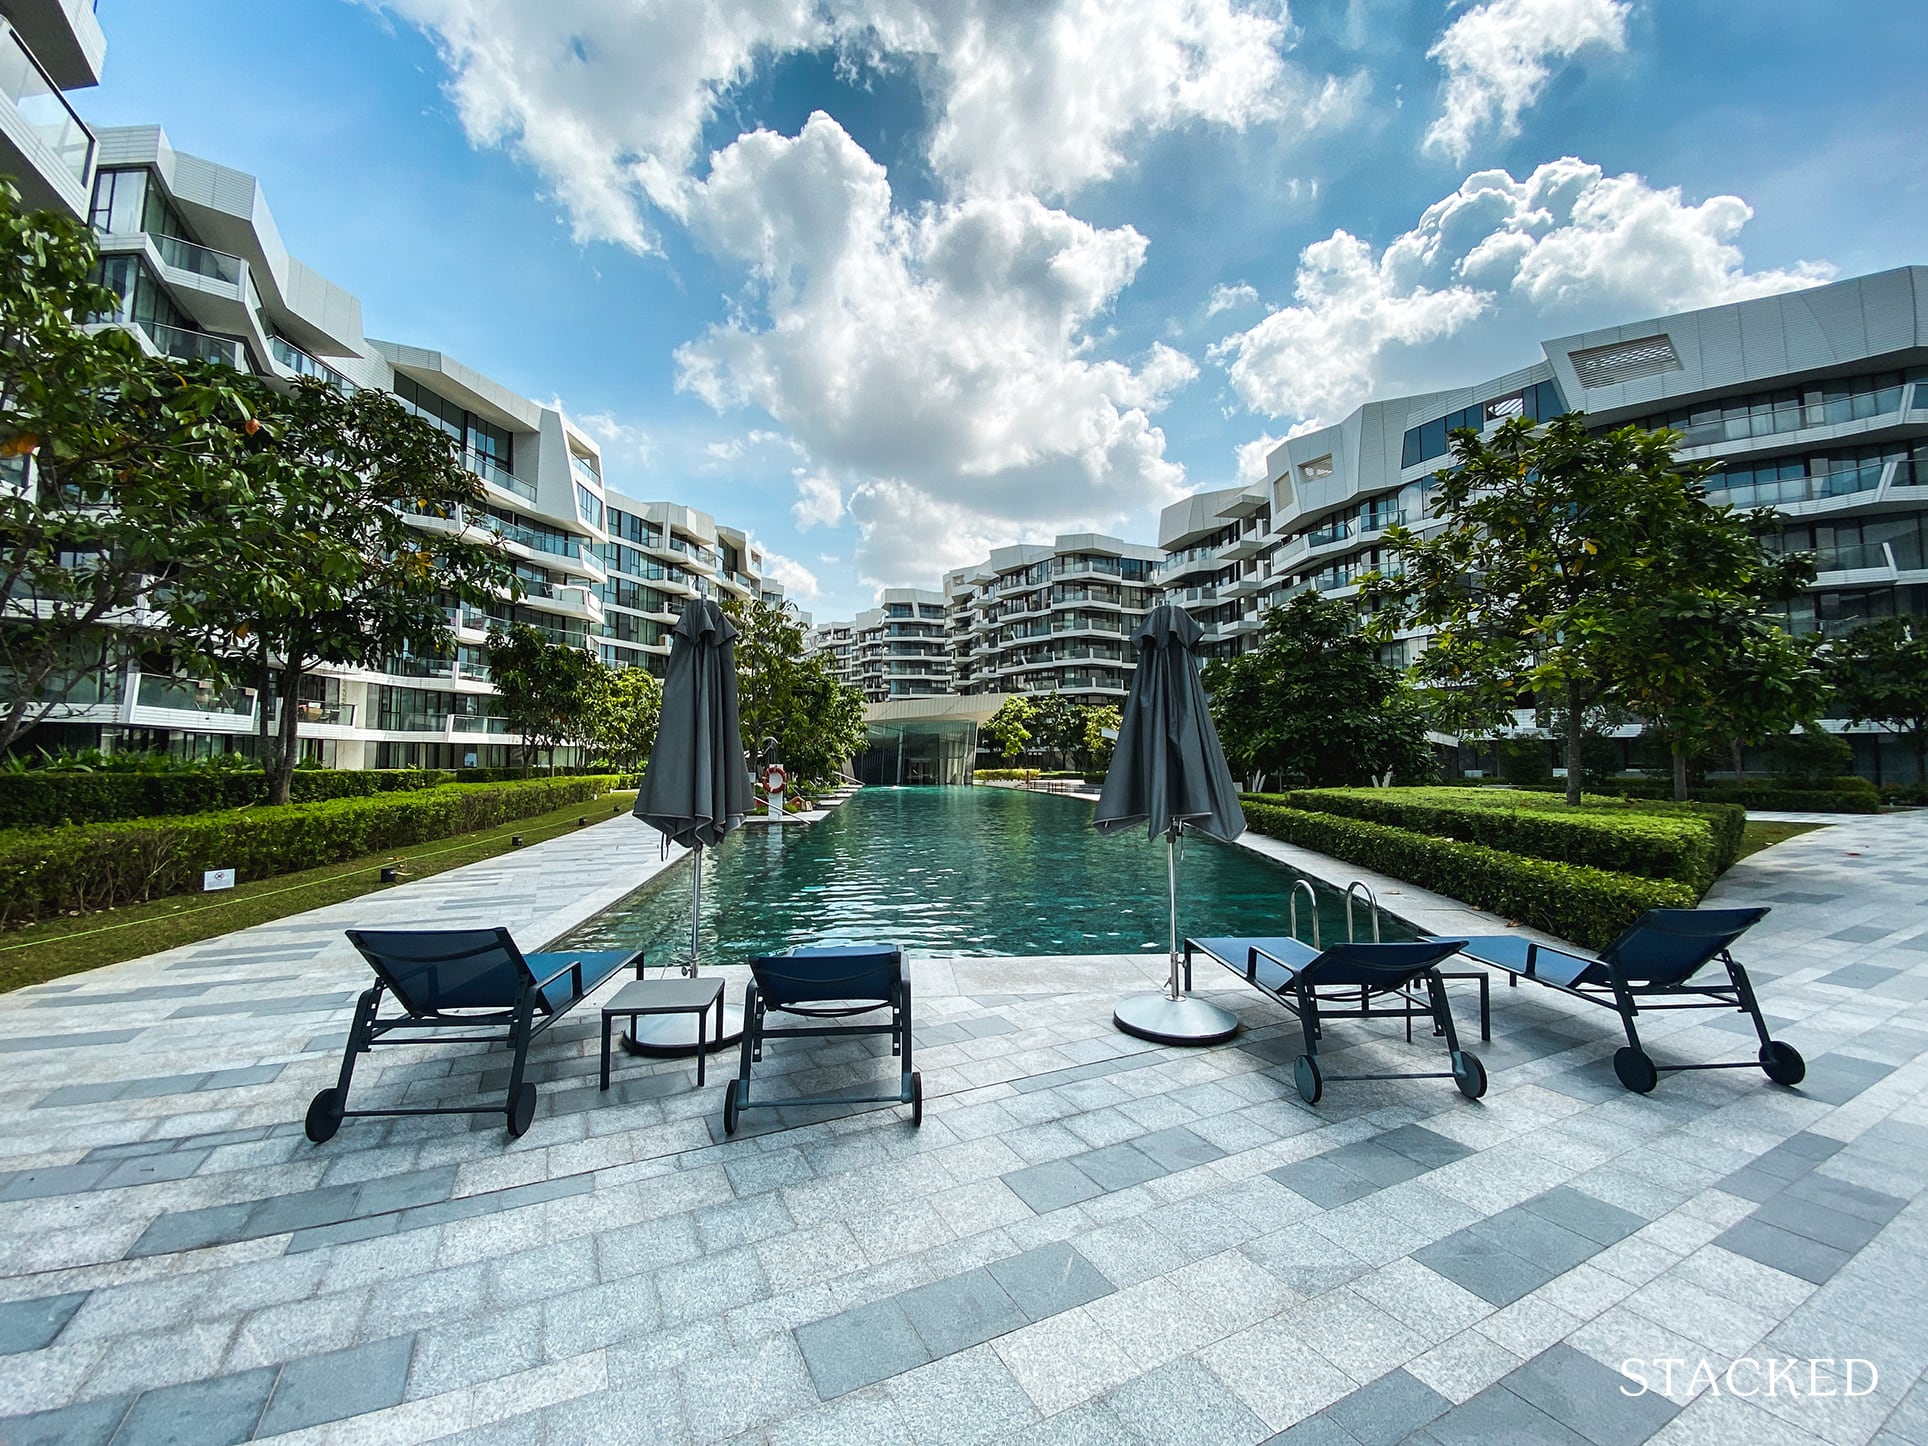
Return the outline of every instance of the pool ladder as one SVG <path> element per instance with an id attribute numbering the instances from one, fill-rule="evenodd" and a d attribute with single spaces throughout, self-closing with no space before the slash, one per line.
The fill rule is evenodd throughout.
<path id="1" fill-rule="evenodd" d="M 1373 943 L 1381 942 L 1381 918 L 1375 895 L 1369 885 L 1356 879 L 1344 890 L 1348 942 L 1357 941 L 1355 903 L 1362 899 L 1369 911 Z M 1311 932 L 1311 945 L 1316 950 L 1322 948 L 1317 896 L 1309 880 L 1299 879 L 1294 883 L 1290 896 L 1289 924 L 1291 936 L 1296 940 L 1299 936 L 1298 900 L 1302 891 L 1308 901 Z"/>

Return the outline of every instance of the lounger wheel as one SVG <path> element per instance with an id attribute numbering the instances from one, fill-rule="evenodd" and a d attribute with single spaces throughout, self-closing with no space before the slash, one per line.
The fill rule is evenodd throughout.
<path id="1" fill-rule="evenodd" d="M 325 1143 L 336 1134 L 343 1119 L 344 1097 L 339 1088 L 328 1088 L 317 1093 L 311 1102 L 305 1119 L 305 1132 L 308 1139 L 315 1144 Z"/>
<path id="2" fill-rule="evenodd" d="M 1651 1058 L 1642 1050 L 1628 1045 L 1616 1050 L 1613 1061 L 1614 1070 L 1620 1082 L 1628 1091 L 1643 1094 L 1652 1092 L 1657 1085 L 1659 1072 Z"/>
<path id="3" fill-rule="evenodd" d="M 921 1082 L 921 1072 L 913 1071 L 910 1075 L 911 1124 L 915 1127 L 921 1126 L 923 1111 L 923 1094 Z"/>
<path id="4" fill-rule="evenodd" d="M 1296 1060 L 1294 1066 L 1295 1083 L 1302 1098 L 1308 1104 L 1316 1105 L 1323 1095 L 1323 1078 L 1316 1059 L 1310 1055 L 1300 1055 Z"/>
<path id="5" fill-rule="evenodd" d="M 736 1133 L 738 1118 L 738 1082 L 732 1081 L 727 1084 L 723 1118 L 723 1124 L 726 1136 L 732 1136 Z"/>
<path id="6" fill-rule="evenodd" d="M 509 1136 L 518 1138 L 524 1135 L 531 1125 L 536 1108 L 537 1090 L 533 1084 L 525 1083 L 517 1088 L 510 1097 L 506 1110 L 506 1123 Z"/>
<path id="7" fill-rule="evenodd" d="M 1806 1071 L 1804 1058 L 1796 1048 L 1781 1041 L 1769 1041 L 1760 1050 L 1759 1059 L 1762 1069 L 1772 1082 L 1785 1086 L 1796 1086 L 1804 1079 Z"/>
<path id="8" fill-rule="evenodd" d="M 1488 1078 L 1482 1062 L 1475 1053 L 1467 1051 L 1455 1051 L 1452 1057 L 1452 1076 L 1459 1090 L 1469 1100 L 1479 1100 L 1487 1090 Z"/>

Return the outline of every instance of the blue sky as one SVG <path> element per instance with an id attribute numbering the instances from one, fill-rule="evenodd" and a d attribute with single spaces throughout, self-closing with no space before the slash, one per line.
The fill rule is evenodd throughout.
<path id="1" fill-rule="evenodd" d="M 259 175 L 290 250 L 361 297 L 369 334 L 441 349 L 531 397 L 556 398 L 603 440 L 609 481 L 630 494 L 687 501 L 755 530 L 818 617 L 848 616 L 882 584 L 926 584 L 991 545 L 1090 527 L 1151 541 L 1159 506 L 1191 489 L 1231 485 L 1294 427 L 1338 419 L 1363 399 L 1471 380 L 1533 361 L 1540 337 L 1926 260 L 1928 110 L 1919 101 L 1928 7 L 1888 0 L 1480 0 L 1305 0 L 1291 7 L 1226 0 L 453 0 L 203 0 L 189 7 L 100 0 L 110 50 L 103 86 L 76 99 L 96 124 L 162 123 L 176 147 Z"/>

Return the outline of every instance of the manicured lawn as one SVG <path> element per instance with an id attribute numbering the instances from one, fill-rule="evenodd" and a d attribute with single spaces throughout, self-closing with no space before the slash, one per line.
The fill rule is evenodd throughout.
<path id="1" fill-rule="evenodd" d="M 634 792 L 613 794 L 508 824 L 312 870 L 263 879 L 221 894 L 174 897 L 62 919 L 45 921 L 0 934 L 0 991 L 6 991 L 229 933 L 379 890 L 379 868 L 392 864 L 402 865 L 404 879 L 420 878 L 508 852 L 512 836 L 520 834 L 527 846 L 577 829 L 579 817 L 594 823 L 629 809 Z"/>
<path id="2" fill-rule="evenodd" d="M 1736 861 L 1792 837 L 1825 826 L 1820 824 L 1764 821 L 1750 818 L 1745 825 Z"/>

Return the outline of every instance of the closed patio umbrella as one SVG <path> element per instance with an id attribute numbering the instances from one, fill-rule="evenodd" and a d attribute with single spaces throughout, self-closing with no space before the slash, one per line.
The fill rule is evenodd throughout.
<path id="1" fill-rule="evenodd" d="M 1150 839 L 1163 835 L 1167 846 L 1170 925 L 1169 983 L 1166 992 L 1129 997 L 1114 1010 L 1114 1024 L 1125 1032 L 1160 1043 L 1203 1044 L 1228 1039 L 1239 1027 L 1238 1016 L 1182 991 L 1177 919 L 1175 847 L 1181 830 L 1198 831 L 1229 842 L 1244 831 L 1243 811 L 1207 706 L 1193 650 L 1203 630 L 1181 607 L 1162 603 L 1151 610 L 1132 636 L 1138 662 L 1123 709 L 1117 744 L 1094 816 L 1094 827 L 1108 833 L 1146 822 Z"/>
<path id="2" fill-rule="evenodd" d="M 703 852 L 741 824 L 751 801 L 751 783 L 741 743 L 734 644 L 736 630 L 713 601 L 699 598 L 687 606 L 672 631 L 672 646 L 662 697 L 658 731 L 633 809 L 634 815 L 692 852 L 691 948 L 686 971 L 694 977 L 699 966 Z M 634 1052 L 658 1054 L 694 1053 L 698 1045 L 696 1016 L 678 1014 L 639 1018 L 623 1043 Z M 719 1044 L 741 1036 L 741 1009 L 727 1009 Z"/>

